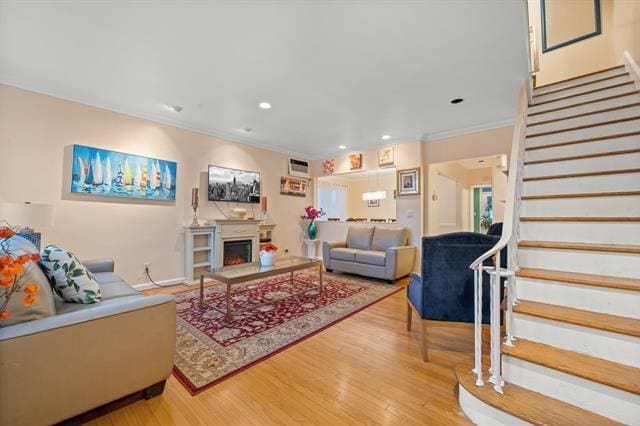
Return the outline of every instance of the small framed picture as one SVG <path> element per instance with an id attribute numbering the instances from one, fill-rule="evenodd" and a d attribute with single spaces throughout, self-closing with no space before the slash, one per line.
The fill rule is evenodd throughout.
<path id="1" fill-rule="evenodd" d="M 368 200 L 367 202 L 367 206 L 370 207 L 380 207 L 380 200 L 378 199 L 374 200 Z"/>
<path id="2" fill-rule="evenodd" d="M 406 169 L 397 171 L 397 186 L 398 196 L 409 195 L 420 195 L 420 167 L 416 167 L 418 168 Z"/>
<path id="3" fill-rule="evenodd" d="M 362 153 L 357 153 L 353 154 L 349 154 L 348 159 L 349 157 L 350 170 L 357 170 L 362 169 Z"/>
<path id="4" fill-rule="evenodd" d="M 286 176 L 288 177 L 281 177 L 281 184 L 280 193 L 283 195 L 288 195 L 292 196 L 305 197 L 307 192 L 308 180 L 292 177 Z"/>
<path id="5" fill-rule="evenodd" d="M 394 150 L 393 146 L 388 148 L 384 148 L 378 151 L 378 167 L 388 167 L 394 165 Z"/>

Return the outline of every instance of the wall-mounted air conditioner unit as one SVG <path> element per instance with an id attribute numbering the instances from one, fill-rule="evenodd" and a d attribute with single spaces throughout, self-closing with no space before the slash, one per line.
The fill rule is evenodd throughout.
<path id="1" fill-rule="evenodd" d="M 288 174 L 291 176 L 308 178 L 310 177 L 309 170 L 310 166 L 308 161 L 289 158 L 288 165 Z"/>

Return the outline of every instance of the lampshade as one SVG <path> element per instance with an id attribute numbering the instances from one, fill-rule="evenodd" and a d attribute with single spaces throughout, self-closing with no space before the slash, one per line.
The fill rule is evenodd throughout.
<path id="1" fill-rule="evenodd" d="M 363 192 L 362 195 L 362 199 L 366 201 L 371 200 L 375 200 L 386 199 L 386 191 L 371 191 L 369 192 Z"/>
<path id="2" fill-rule="evenodd" d="M 4 219 L 8 223 L 13 226 L 36 228 L 48 227 L 53 226 L 53 206 L 48 204 L 35 204 L 27 202 L 25 203 L 4 203 L 0 204 L 0 219 Z"/>

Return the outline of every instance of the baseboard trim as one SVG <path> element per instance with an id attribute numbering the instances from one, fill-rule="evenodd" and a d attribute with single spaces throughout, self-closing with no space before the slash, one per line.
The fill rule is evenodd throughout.
<path id="1" fill-rule="evenodd" d="M 168 280 L 156 281 L 157 286 L 153 284 L 149 282 L 138 284 L 133 285 L 134 288 L 139 291 L 147 290 L 157 288 L 156 286 L 165 287 L 176 285 L 185 284 L 186 280 L 183 276 L 178 278 L 170 279 Z"/>

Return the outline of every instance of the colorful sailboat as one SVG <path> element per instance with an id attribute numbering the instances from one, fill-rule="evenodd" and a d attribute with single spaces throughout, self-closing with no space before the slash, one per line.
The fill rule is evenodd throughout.
<path id="1" fill-rule="evenodd" d="M 132 183 L 132 178 L 131 169 L 128 160 L 125 160 L 124 171 L 124 182 L 125 186 L 130 186 Z"/>
<path id="2" fill-rule="evenodd" d="M 155 190 L 157 188 L 158 184 L 158 172 L 155 161 L 152 164 L 151 173 L 149 176 L 149 186 L 151 190 Z"/>
<path id="3" fill-rule="evenodd" d="M 84 186 L 86 177 L 86 171 L 85 165 L 81 157 L 77 157 L 79 169 L 78 181 L 77 181 L 79 186 Z"/>
<path id="4" fill-rule="evenodd" d="M 124 173 L 122 167 L 122 163 L 118 163 L 118 171 L 116 177 L 114 181 L 114 185 L 117 191 L 123 191 L 124 189 Z"/>
<path id="5" fill-rule="evenodd" d="M 134 187 L 139 187 L 141 186 L 142 176 L 142 172 L 139 164 L 136 164 L 136 171 L 134 176 L 133 183 Z"/>
<path id="6" fill-rule="evenodd" d="M 147 181 L 148 177 L 147 178 L 148 173 L 147 168 L 145 165 L 142 170 L 142 174 L 141 178 L 140 187 L 142 189 L 146 189 L 147 185 Z"/>
<path id="7" fill-rule="evenodd" d="M 155 171 L 155 184 L 154 189 L 159 189 L 162 185 L 161 168 L 159 163 L 156 159 L 156 162 L 154 163 Z"/>
<path id="8" fill-rule="evenodd" d="M 88 161 L 89 165 L 84 182 L 86 187 L 92 186 L 94 177 L 93 170 L 92 161 L 90 160 Z"/>

